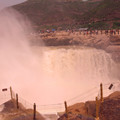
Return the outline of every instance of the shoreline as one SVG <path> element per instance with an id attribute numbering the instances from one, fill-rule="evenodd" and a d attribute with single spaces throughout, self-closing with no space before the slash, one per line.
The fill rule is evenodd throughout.
<path id="1" fill-rule="evenodd" d="M 37 46 L 45 45 L 46 46 L 78 46 L 92 47 L 93 48 L 105 50 L 106 52 L 111 54 L 114 61 L 120 63 L 120 35 L 119 33 L 111 34 L 109 33 L 105 34 L 105 30 L 101 35 L 101 31 L 97 31 L 97 33 L 91 33 L 93 34 L 88 33 L 87 35 L 87 30 L 85 34 L 85 32 L 75 31 L 76 32 L 67 31 L 54 31 L 56 32 L 48 33 L 36 33 L 29 36 L 31 40 L 31 44 Z"/>

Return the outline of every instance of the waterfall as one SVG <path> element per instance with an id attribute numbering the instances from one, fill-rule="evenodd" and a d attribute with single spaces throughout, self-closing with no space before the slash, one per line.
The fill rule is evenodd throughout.
<path id="1" fill-rule="evenodd" d="M 43 68 L 49 73 L 53 75 L 51 76 L 56 76 L 59 80 L 59 78 L 62 79 L 69 79 L 69 77 L 75 80 L 76 79 L 78 79 L 80 81 L 86 81 L 91 80 L 91 82 L 102 82 L 109 81 L 110 79 L 109 75 L 114 64 L 113 60 L 112 60 L 110 55 L 105 52 L 106 51 L 94 49 L 81 47 L 62 47 L 64 48 L 49 49 L 44 51 L 43 62 Z"/>
<path id="2" fill-rule="evenodd" d="M 105 84 L 109 83 L 109 84 L 113 82 L 113 81 L 117 81 L 117 78 L 114 78 L 112 74 L 113 70 L 117 69 L 116 68 L 116 63 L 112 60 L 111 55 L 102 50 L 100 50 L 92 48 L 85 47 L 71 46 L 67 46 L 63 47 L 44 47 L 43 50 L 42 59 L 41 64 L 42 62 L 43 80 L 44 78 L 43 84 L 46 85 L 45 91 L 46 94 L 50 92 L 50 97 L 54 96 L 56 100 L 61 101 L 72 98 L 73 97 L 94 87 L 98 87 L 98 89 L 96 89 L 96 92 L 90 99 L 95 97 L 94 95 L 97 95 L 99 90 L 98 91 L 100 82 L 101 83 Z M 37 50 L 33 51 L 38 54 L 41 51 L 40 48 L 33 48 Z M 86 98 L 87 101 L 89 98 Z"/>

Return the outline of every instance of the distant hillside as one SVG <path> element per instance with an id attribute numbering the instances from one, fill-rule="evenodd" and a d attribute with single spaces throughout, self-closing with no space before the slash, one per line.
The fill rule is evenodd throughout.
<path id="1" fill-rule="evenodd" d="M 21 4 L 13 6 L 13 7 L 22 13 L 28 16 L 29 19 L 34 23 L 34 27 L 38 29 L 47 28 L 45 29 L 57 28 L 59 27 L 64 29 L 67 28 L 73 28 L 86 27 L 98 29 L 98 28 L 102 29 L 115 28 L 119 28 L 120 26 L 120 0 L 89 0 L 84 2 L 83 0 L 29 0 Z"/>
<path id="2" fill-rule="evenodd" d="M 29 0 L 21 4 L 13 6 L 16 9 L 22 13 L 28 16 L 29 19 L 33 22 L 35 27 L 45 28 L 56 27 L 54 26 L 66 28 L 66 26 L 68 26 L 72 27 L 72 25 L 74 26 L 78 26 L 80 21 L 81 21 L 83 14 L 95 8 L 99 5 L 100 1 L 103 1 L 101 0 L 91 0 L 84 2 L 81 0 Z"/>
<path id="3" fill-rule="evenodd" d="M 84 18 L 87 24 L 88 23 L 93 23 L 89 26 L 94 27 L 98 27 L 96 28 L 100 27 L 115 28 L 120 28 L 120 0 L 103 0 L 97 7 L 89 11 L 88 13 L 84 14 Z M 88 20 L 89 18 L 89 22 Z"/>

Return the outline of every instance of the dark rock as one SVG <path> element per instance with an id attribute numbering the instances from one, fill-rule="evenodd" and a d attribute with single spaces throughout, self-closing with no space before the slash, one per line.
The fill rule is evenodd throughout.
<path id="1" fill-rule="evenodd" d="M 101 105 L 100 110 L 100 119 L 103 120 L 120 120 L 120 99 L 115 100 L 113 99 L 107 99 L 109 100 L 105 100 Z"/>
<path id="2" fill-rule="evenodd" d="M 25 109 L 25 108 L 20 102 L 19 105 L 19 109 L 17 109 L 16 105 L 16 101 L 14 100 L 10 100 L 3 104 L 4 106 L 3 110 L 0 112 L 0 117 L 1 115 L 3 119 L 6 120 L 33 120 L 33 110 L 31 109 Z M 36 120 L 46 120 L 44 118 L 40 113 L 36 112 Z"/>
<path id="3" fill-rule="evenodd" d="M 96 111 L 96 105 L 95 101 L 87 101 L 85 104 L 85 105 L 87 109 L 88 115 L 93 116 L 95 117 Z"/>
<path id="4" fill-rule="evenodd" d="M 104 98 L 104 102 L 103 103 L 102 102 L 100 106 L 100 110 L 99 114 L 100 120 L 120 120 L 120 92 L 117 91 L 113 93 L 108 96 L 109 97 Z M 85 115 L 86 114 L 81 114 L 80 112 L 76 114 L 73 112 L 71 112 L 73 114 L 68 114 L 69 120 L 95 120 L 96 114 L 95 116 L 96 110 L 95 101 L 89 101 L 85 103 L 85 107 L 87 112 L 89 113 Z M 66 115 L 64 114 L 57 120 L 67 120 Z M 83 111 L 81 107 L 80 106 L 80 111 Z M 77 110 L 78 108 L 78 106 L 79 102 L 77 105 Z M 70 111 L 69 106 L 68 109 Z M 72 106 L 76 107 L 75 105 Z M 76 109 L 75 107 L 74 109 Z"/>

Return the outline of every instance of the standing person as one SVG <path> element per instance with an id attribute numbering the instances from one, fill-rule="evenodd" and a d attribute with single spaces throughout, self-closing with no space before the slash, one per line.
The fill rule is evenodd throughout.
<path id="1" fill-rule="evenodd" d="M 119 28 L 118 30 L 118 35 L 119 33 Z"/>
<path id="2" fill-rule="evenodd" d="M 87 31 L 87 36 L 88 34 L 88 29 Z"/>
<path id="3" fill-rule="evenodd" d="M 113 30 L 111 29 L 110 33 L 113 34 Z"/>
<path id="4" fill-rule="evenodd" d="M 116 34 L 116 30 L 114 30 L 114 36 Z"/>
<path id="5" fill-rule="evenodd" d="M 90 35 L 92 35 L 92 30 L 90 30 Z"/>
<path id="6" fill-rule="evenodd" d="M 95 30 L 96 35 L 98 35 L 98 30 Z"/>

